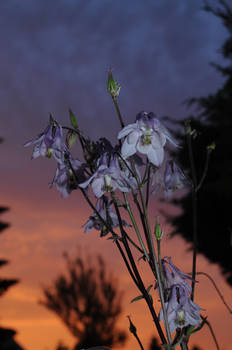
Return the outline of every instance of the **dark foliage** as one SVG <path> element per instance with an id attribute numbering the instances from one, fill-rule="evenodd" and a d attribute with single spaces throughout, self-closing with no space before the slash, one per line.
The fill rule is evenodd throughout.
<path id="1" fill-rule="evenodd" d="M 18 281 L 17 279 L 12 279 L 0 278 L 0 296 L 2 296 L 9 288 L 19 282 Z M 2 231 L 9 227 L 9 224 L 4 222 L 0 221 L 0 233 L 2 233 Z M 0 259 L 0 268 L 8 263 L 8 261 L 4 259 Z M 5 207 L 0 207 L 0 213 L 3 213 L 9 209 Z"/>
<path id="2" fill-rule="evenodd" d="M 214 141 L 216 144 L 216 149 L 212 152 L 206 179 L 201 189 L 198 193 L 198 251 L 206 256 L 211 262 L 220 264 L 223 273 L 226 276 L 228 283 L 232 284 L 232 244 L 231 240 L 232 234 L 231 200 L 232 196 L 232 89 L 232 11 L 225 1 L 219 1 L 218 8 L 213 8 L 207 5 L 205 6 L 205 10 L 211 12 L 222 20 L 229 33 L 229 35 L 222 47 L 221 52 L 227 60 L 229 64 L 225 67 L 214 65 L 225 76 L 225 81 L 223 85 L 217 92 L 206 97 L 190 99 L 189 104 L 197 107 L 195 116 L 187 119 L 192 119 L 191 123 L 192 129 L 196 129 L 197 133 L 197 137 L 193 140 L 193 149 L 197 175 L 198 184 L 202 176 L 206 157 L 206 147 Z M 192 242 L 192 212 L 191 195 L 190 193 L 181 198 L 173 202 L 182 208 L 183 214 L 175 218 L 169 218 L 176 228 L 174 234 L 181 234 L 187 241 Z M 179 134 L 179 138 L 183 146 L 177 154 L 174 154 L 183 168 L 189 169 L 189 161 L 184 137 Z M 182 126 L 185 122 L 181 122 Z"/>
<path id="3" fill-rule="evenodd" d="M 102 346 L 123 345 L 126 339 L 126 333 L 117 329 L 116 324 L 121 312 L 121 295 L 117 289 L 116 282 L 111 275 L 107 274 L 105 264 L 100 256 L 93 262 L 88 258 L 79 257 L 72 261 L 66 254 L 65 258 L 67 265 L 68 276 L 61 275 L 56 279 L 52 287 L 44 288 L 44 299 L 40 302 L 59 316 L 71 332 L 77 339 L 77 343 L 75 350 L 102 345 Z"/>
<path id="4" fill-rule="evenodd" d="M 162 350 L 161 346 L 160 346 L 158 341 L 156 337 L 153 337 L 151 340 L 151 341 L 150 345 L 149 350 Z"/>

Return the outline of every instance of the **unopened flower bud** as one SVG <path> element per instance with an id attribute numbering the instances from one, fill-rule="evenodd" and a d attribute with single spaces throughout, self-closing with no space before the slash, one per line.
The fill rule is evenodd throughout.
<path id="1" fill-rule="evenodd" d="M 121 87 L 120 86 L 117 82 L 113 77 L 112 72 L 112 70 L 110 69 L 108 74 L 108 78 L 107 89 L 110 95 L 114 98 L 115 98 L 119 95 Z"/>
<path id="2" fill-rule="evenodd" d="M 135 335 L 137 331 L 136 327 L 135 326 L 132 322 L 130 316 L 127 316 L 130 324 L 129 327 L 129 331 L 133 334 Z"/>
<path id="3" fill-rule="evenodd" d="M 155 230 L 155 235 L 157 239 L 157 240 L 161 240 L 162 238 L 163 233 L 161 229 L 159 221 L 159 217 L 157 215 L 156 219 Z"/>

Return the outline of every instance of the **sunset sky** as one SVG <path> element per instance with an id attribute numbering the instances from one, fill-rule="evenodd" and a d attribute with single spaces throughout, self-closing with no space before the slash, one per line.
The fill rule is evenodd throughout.
<path id="1" fill-rule="evenodd" d="M 59 340 L 71 346 L 75 341 L 58 318 L 37 302 L 42 296 L 42 286 L 49 285 L 64 269 L 63 252 L 67 251 L 74 258 L 78 247 L 91 254 L 102 254 L 110 270 L 118 277 L 120 290 L 124 291 L 124 311 L 120 324 L 126 330 L 128 326 L 127 314 L 131 315 L 146 347 L 153 333 L 152 323 L 143 303 L 130 304 L 130 300 L 138 294 L 131 282 L 112 242 L 105 239 L 100 239 L 98 233 L 92 232 L 86 235 L 81 227 L 86 221 L 90 211 L 77 191 L 64 200 L 55 189 L 49 189 L 49 184 L 53 178 L 56 166 L 53 160 L 43 159 L 31 160 L 32 149 L 22 147 L 25 142 L 37 136 L 46 127 L 50 113 L 63 125 L 68 125 L 68 107 L 76 113 L 81 129 L 94 139 L 105 136 L 115 142 L 119 127 L 113 104 L 106 90 L 107 70 L 113 66 L 115 76 L 122 86 L 119 102 L 125 123 L 133 123 L 137 113 L 142 110 L 155 112 L 160 117 L 167 115 L 175 119 L 181 119 L 190 113 L 183 102 L 188 98 L 202 96 L 215 92 L 224 81 L 209 63 L 213 62 L 222 63 L 219 48 L 227 34 L 219 19 L 202 10 L 203 1 L 197 0 L 132 0 L 48 0 L 2 0 L 0 4 L 0 41 L 1 45 L 0 64 L 0 137 L 4 137 L 4 143 L 0 145 L 0 205 L 11 207 L 10 211 L 0 217 L 12 225 L 0 237 L 0 258 L 10 259 L 10 265 L 1 269 L 1 276 L 20 278 L 20 283 L 9 291 L 0 301 L 0 326 L 11 327 L 18 332 L 16 339 L 27 350 L 54 350 Z M 196 293 L 196 300 L 205 311 L 216 332 L 222 350 L 230 350 L 232 320 L 210 284 L 204 277 L 199 277 Z M 171 256 L 178 267 L 187 272 L 191 270 L 191 254 L 181 238 L 169 239 L 171 228 L 162 217 L 161 222 L 165 230 L 164 253 Z M 197 270 L 210 273 L 222 290 L 226 299 L 231 301 L 231 289 L 221 276 L 219 268 L 200 256 Z M 192 336 L 192 344 L 201 345 L 203 350 L 213 350 L 215 346 L 206 327 L 200 335 Z M 134 350 L 136 346 L 133 338 L 129 338 L 124 350 Z M 154 216 L 158 214 L 161 204 L 154 205 Z M 179 212 L 169 205 L 166 209 Z"/>

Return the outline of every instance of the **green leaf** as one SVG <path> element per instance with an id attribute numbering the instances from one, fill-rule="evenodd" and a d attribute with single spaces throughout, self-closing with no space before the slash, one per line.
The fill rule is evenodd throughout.
<path id="1" fill-rule="evenodd" d="M 79 127 L 78 126 L 75 115 L 74 114 L 70 108 L 69 111 L 71 124 L 75 129 Z"/>
<path id="2" fill-rule="evenodd" d="M 190 325 L 187 330 L 186 335 L 188 336 L 194 333 L 195 326 L 191 325 Z"/>
<path id="3" fill-rule="evenodd" d="M 144 298 L 141 294 L 140 296 L 138 296 L 133 299 L 132 299 L 130 303 L 131 303 L 135 302 Z"/>
<path id="4" fill-rule="evenodd" d="M 190 325 L 188 328 L 186 333 L 187 335 L 188 336 L 199 331 L 204 325 L 206 323 L 207 317 L 205 317 L 201 323 L 199 327 L 195 328 L 195 326 Z"/>

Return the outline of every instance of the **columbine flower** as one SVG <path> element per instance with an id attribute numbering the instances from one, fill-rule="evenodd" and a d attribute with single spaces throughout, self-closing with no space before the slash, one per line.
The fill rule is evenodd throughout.
<path id="1" fill-rule="evenodd" d="M 63 145 L 63 139 L 62 141 L 63 133 L 62 128 L 51 116 L 49 124 L 43 133 L 41 133 L 37 139 L 33 140 L 30 141 L 23 145 L 26 147 L 32 145 L 34 145 L 34 149 L 33 151 L 32 158 L 36 158 L 40 156 L 45 156 L 49 158 L 50 158 L 53 153 L 53 151 L 60 151 Z"/>
<path id="2" fill-rule="evenodd" d="M 136 186 L 136 181 L 132 176 L 128 176 L 125 172 L 121 170 L 118 159 L 115 155 L 111 157 L 107 154 L 104 154 L 101 158 L 99 162 L 99 166 L 95 173 L 86 181 L 78 186 L 85 188 L 91 183 L 92 189 L 96 197 L 99 198 L 106 192 L 110 192 L 118 189 L 122 192 L 128 192 Z M 110 159 L 108 162 L 108 155 Z M 109 166 L 107 165 L 109 161 Z"/>
<path id="3" fill-rule="evenodd" d="M 88 221 L 82 226 L 85 227 L 85 233 L 89 232 L 93 229 L 100 230 L 101 232 L 101 236 L 105 236 L 109 231 L 108 227 L 113 228 L 115 228 L 119 226 L 118 218 L 116 214 L 114 212 L 111 206 L 107 197 L 105 197 L 104 200 L 101 198 L 97 201 L 96 208 L 99 213 L 99 214 L 103 220 L 107 223 L 107 226 L 103 224 L 102 220 L 100 220 L 100 219 L 96 213 L 95 213 L 89 217 Z M 126 221 L 122 220 L 123 227 L 124 226 L 130 226 Z"/>
<path id="4" fill-rule="evenodd" d="M 162 260 L 162 267 L 164 271 L 165 274 L 166 286 L 168 289 L 177 284 L 182 286 L 186 291 L 189 295 L 191 292 L 191 287 L 187 280 L 192 281 L 192 278 L 188 275 L 177 268 L 172 262 L 170 257 L 164 257 Z"/>
<path id="5" fill-rule="evenodd" d="M 152 175 L 152 184 L 154 187 L 154 191 L 153 189 L 152 194 L 156 194 L 161 188 L 164 192 L 165 197 L 169 197 L 176 191 L 182 188 L 186 185 L 190 185 L 190 182 L 182 171 L 173 160 L 168 160 L 165 165 L 155 170 Z"/>
<path id="6" fill-rule="evenodd" d="M 183 172 L 177 165 L 174 161 L 170 160 L 166 162 L 166 165 L 164 175 L 164 185 L 165 195 L 168 197 L 172 195 L 176 190 L 183 188 L 184 185 L 188 183 L 187 179 Z"/>
<path id="7" fill-rule="evenodd" d="M 125 127 L 120 131 L 118 135 L 118 139 L 125 137 L 122 147 L 121 151 L 122 157 L 126 159 L 134 154 L 138 151 L 142 154 L 146 154 L 149 161 L 153 164 L 158 167 L 162 164 L 164 157 L 164 147 L 167 140 L 176 146 L 176 144 L 174 140 L 171 136 L 168 131 L 160 122 L 153 113 L 142 112 L 137 115 L 135 124 L 130 124 Z"/>
<path id="8" fill-rule="evenodd" d="M 172 287 L 170 299 L 166 304 L 167 310 L 167 315 L 169 327 L 171 333 L 176 329 L 185 327 L 189 325 L 195 326 L 199 326 L 201 321 L 199 311 L 201 308 L 195 303 L 191 300 L 186 291 L 182 286 L 177 284 Z M 159 316 L 160 321 L 164 321 L 163 309 L 161 310 Z"/>
<path id="9" fill-rule="evenodd" d="M 84 171 L 85 165 L 78 160 L 74 160 L 69 155 L 70 164 L 72 165 L 72 169 L 70 169 L 70 165 L 66 162 L 61 163 L 63 162 L 60 161 L 57 166 L 56 172 L 52 182 L 50 186 L 52 187 L 52 186 L 56 185 L 57 190 L 60 191 L 62 196 L 66 198 L 66 196 L 67 198 L 72 191 L 72 190 L 77 189 L 77 185 L 85 179 Z M 75 174 L 73 172 L 74 170 Z"/>
<path id="10" fill-rule="evenodd" d="M 201 320 L 199 312 L 201 309 L 197 304 L 192 301 L 190 297 L 191 291 L 191 287 L 187 280 L 192 280 L 192 278 L 180 270 L 171 262 L 171 258 L 166 257 L 162 260 L 162 264 L 165 280 L 165 293 L 166 301 L 165 305 L 167 312 L 168 323 L 170 328 L 171 333 L 176 329 L 185 327 L 189 325 L 197 326 L 200 324 Z M 161 309 L 159 316 L 159 320 L 163 321 L 164 319 L 163 309 Z"/>

